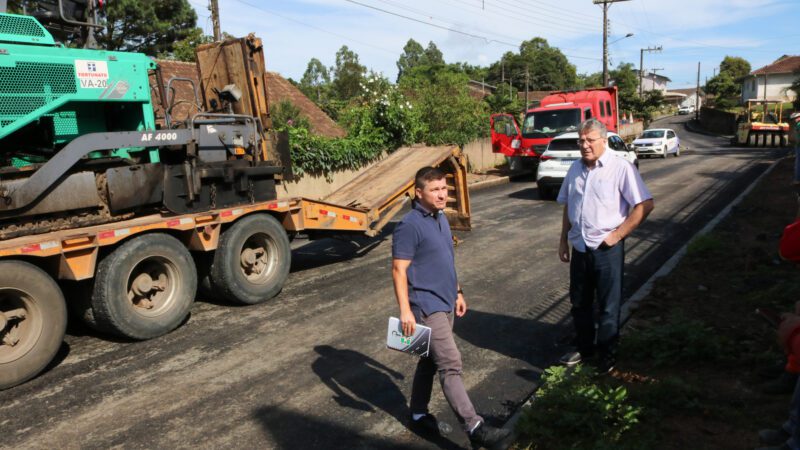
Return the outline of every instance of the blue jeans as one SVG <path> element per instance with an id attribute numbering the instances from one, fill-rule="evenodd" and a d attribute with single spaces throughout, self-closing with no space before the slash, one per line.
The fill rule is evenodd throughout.
<path id="1" fill-rule="evenodd" d="M 578 351 L 585 356 L 592 356 L 597 349 L 604 356 L 615 356 L 619 332 L 620 310 L 622 295 L 624 256 L 624 240 L 609 248 L 603 245 L 598 249 L 579 252 L 573 248 L 570 266 L 570 298 L 572 306 L 571 311 L 576 332 Z M 595 327 L 594 310 L 595 300 L 599 311 L 596 329 Z"/>
<path id="2" fill-rule="evenodd" d="M 782 425 L 783 430 L 790 436 L 786 443 L 789 448 L 793 450 L 797 450 L 800 449 L 800 426 L 797 425 L 800 423 L 800 377 L 799 377 L 794 390 L 790 404 L 788 420 Z"/>
<path id="3" fill-rule="evenodd" d="M 795 157 L 794 176 L 793 180 L 796 182 L 800 182 L 800 144 L 796 145 L 794 151 Z"/>

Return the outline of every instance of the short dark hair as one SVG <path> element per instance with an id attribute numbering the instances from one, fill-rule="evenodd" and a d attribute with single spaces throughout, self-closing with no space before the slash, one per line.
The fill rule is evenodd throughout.
<path id="1" fill-rule="evenodd" d="M 428 166 L 426 166 L 418 170 L 415 176 L 415 188 L 424 189 L 425 185 L 430 181 L 439 180 L 443 179 L 445 177 L 445 173 L 440 169 Z"/>

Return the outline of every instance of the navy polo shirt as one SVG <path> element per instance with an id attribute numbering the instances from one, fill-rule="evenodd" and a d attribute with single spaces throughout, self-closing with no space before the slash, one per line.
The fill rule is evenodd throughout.
<path id="1" fill-rule="evenodd" d="M 407 271 L 409 300 L 413 312 L 417 315 L 421 312 L 425 316 L 438 312 L 453 312 L 457 295 L 457 277 L 455 268 L 453 243 L 449 224 L 443 211 L 429 212 L 415 201 L 412 209 L 396 227 L 393 234 L 392 255 L 394 259 L 410 260 L 411 263 Z"/>

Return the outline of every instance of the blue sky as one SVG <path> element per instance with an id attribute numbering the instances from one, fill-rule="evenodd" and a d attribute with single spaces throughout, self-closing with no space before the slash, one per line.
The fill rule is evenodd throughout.
<path id="1" fill-rule="evenodd" d="M 268 69 L 299 81 L 309 60 L 315 57 L 328 66 L 334 65 L 336 51 L 344 44 L 357 53 L 362 64 L 394 81 L 397 74 L 396 63 L 409 37 L 426 46 L 430 40 L 438 46 L 447 62 L 465 62 L 486 67 L 508 51 L 517 51 L 521 41 L 540 36 L 563 51 L 581 74 L 602 71 L 602 9 L 589 0 L 220 0 L 222 30 L 240 37 L 254 31 L 263 40 Z M 657 72 L 672 79 L 669 88 L 694 87 L 697 74 L 697 63 L 701 62 L 701 84 L 715 72 L 725 55 L 740 56 L 748 60 L 754 69 L 767 65 L 784 54 L 800 55 L 800 2 L 796 0 L 627 0 L 610 6 L 610 67 L 628 61 L 638 67 L 641 48 L 662 46 L 662 52 L 644 54 L 644 69 L 664 69 Z M 198 13 L 198 23 L 211 35 L 211 24 L 206 0 L 188 0 Z M 629 32 L 634 36 L 622 39 Z"/>

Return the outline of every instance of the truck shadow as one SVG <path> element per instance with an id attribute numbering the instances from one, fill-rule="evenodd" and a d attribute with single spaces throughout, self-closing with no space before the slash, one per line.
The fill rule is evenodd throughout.
<path id="1" fill-rule="evenodd" d="M 392 222 L 386 225 L 376 237 L 369 237 L 362 234 L 343 235 L 335 237 L 328 237 L 310 241 L 292 249 L 292 256 L 291 273 L 298 272 L 326 266 L 348 260 L 360 258 L 366 256 L 374 249 L 384 242 L 390 239 L 396 223 Z"/>

